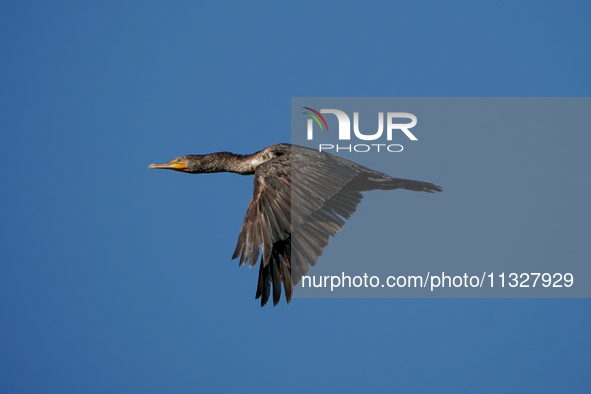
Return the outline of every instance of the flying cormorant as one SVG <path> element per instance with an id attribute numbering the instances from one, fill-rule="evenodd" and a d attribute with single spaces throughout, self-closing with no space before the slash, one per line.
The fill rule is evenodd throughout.
<path id="1" fill-rule="evenodd" d="M 288 304 L 291 299 L 293 288 L 307 272 L 309 265 L 314 266 L 328 243 L 328 238 L 336 234 L 356 209 L 357 204 L 362 200 L 362 191 L 403 189 L 433 193 L 442 190 L 438 185 L 426 182 L 394 178 L 380 172 L 369 169 L 351 161 L 317 150 L 290 144 L 276 144 L 250 155 L 239 155 L 228 152 L 221 152 L 203 155 L 185 155 L 163 164 L 151 164 L 149 168 L 168 169 L 195 174 L 201 173 L 232 172 L 244 175 L 254 175 L 254 192 L 243 222 L 233 259 L 240 256 L 239 265 L 244 265 L 248 260 L 250 267 L 254 266 L 262 250 L 256 298 L 261 298 L 261 307 L 267 303 L 272 288 L 274 306 L 280 301 L 282 282 Z"/>

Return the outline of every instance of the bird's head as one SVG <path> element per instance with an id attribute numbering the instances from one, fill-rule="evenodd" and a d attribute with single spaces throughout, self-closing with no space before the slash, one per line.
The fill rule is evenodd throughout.
<path id="1" fill-rule="evenodd" d="M 179 157 L 167 163 L 157 164 L 159 163 L 150 164 L 149 169 L 167 169 L 194 174 L 233 171 L 232 167 L 233 163 L 240 156 L 227 152 L 220 152 L 204 155 L 188 155 Z"/>

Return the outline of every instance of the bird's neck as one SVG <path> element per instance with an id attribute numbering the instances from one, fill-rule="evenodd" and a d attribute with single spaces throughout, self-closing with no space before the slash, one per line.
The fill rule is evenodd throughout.
<path id="1" fill-rule="evenodd" d="M 227 172 L 231 172 L 243 175 L 253 175 L 258 164 L 256 159 L 254 156 L 257 154 L 249 155 L 242 155 L 230 153 L 231 157 L 226 163 L 225 167 Z"/>
<path id="2" fill-rule="evenodd" d="M 218 172 L 231 172 L 243 175 L 254 175 L 257 166 L 273 158 L 275 156 L 265 155 L 263 150 L 250 155 L 241 155 L 228 152 L 219 152 L 203 156 L 200 161 L 199 172 L 211 173 Z"/>
<path id="3" fill-rule="evenodd" d="M 235 155 L 237 159 L 233 162 L 234 168 L 233 172 L 244 175 L 250 175 L 254 174 L 257 167 L 262 164 L 278 156 L 266 149 L 249 155 Z"/>

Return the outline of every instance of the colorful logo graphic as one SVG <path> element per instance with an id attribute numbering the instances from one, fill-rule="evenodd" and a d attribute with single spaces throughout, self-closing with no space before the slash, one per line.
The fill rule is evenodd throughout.
<path id="1" fill-rule="evenodd" d="M 326 128 L 328 132 L 328 127 L 324 118 L 320 113 L 313 109 L 308 107 L 301 107 L 308 110 L 314 112 L 314 114 L 318 115 L 323 122 L 326 127 Z M 308 112 L 302 112 L 312 117 L 319 125 L 321 128 L 322 131 L 323 129 L 322 125 L 320 122 L 318 118 L 314 115 Z"/>
<path id="2" fill-rule="evenodd" d="M 410 130 L 417 125 L 417 118 L 414 114 L 405 112 L 378 112 L 378 130 L 374 133 L 366 134 L 361 132 L 359 126 L 359 112 L 353 112 L 353 123 L 348 114 L 343 111 L 336 109 L 321 109 L 318 111 L 308 107 L 301 107 L 311 112 L 301 112 L 311 117 L 307 119 L 307 140 L 313 140 L 314 120 L 323 131 L 326 126 L 328 132 L 328 126 L 326 121 L 322 114 L 332 114 L 336 116 L 338 123 L 338 141 L 349 141 L 352 137 L 352 131 L 354 134 L 354 138 L 363 141 L 375 141 L 380 139 L 385 133 L 386 141 L 392 141 L 395 131 L 400 131 L 413 142 L 418 140 Z M 347 150 L 350 152 L 368 152 L 374 148 L 380 153 L 380 147 L 386 147 L 381 151 L 395 152 L 393 153 L 402 152 L 403 148 L 401 144 L 351 144 L 342 146 L 336 145 L 336 153 L 340 150 Z M 334 143 L 324 143 L 319 145 L 319 151 L 335 149 Z M 411 120 L 410 122 L 402 123 L 395 123 L 403 119 Z"/>

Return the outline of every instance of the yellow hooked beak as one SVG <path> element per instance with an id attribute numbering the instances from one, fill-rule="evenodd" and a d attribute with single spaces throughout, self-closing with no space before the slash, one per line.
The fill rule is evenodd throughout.
<path id="1" fill-rule="evenodd" d="M 167 163 L 157 164 L 159 163 L 154 163 L 149 165 L 149 169 L 169 169 L 177 171 L 187 172 L 187 163 L 180 160 L 180 159 L 176 159 Z"/>

